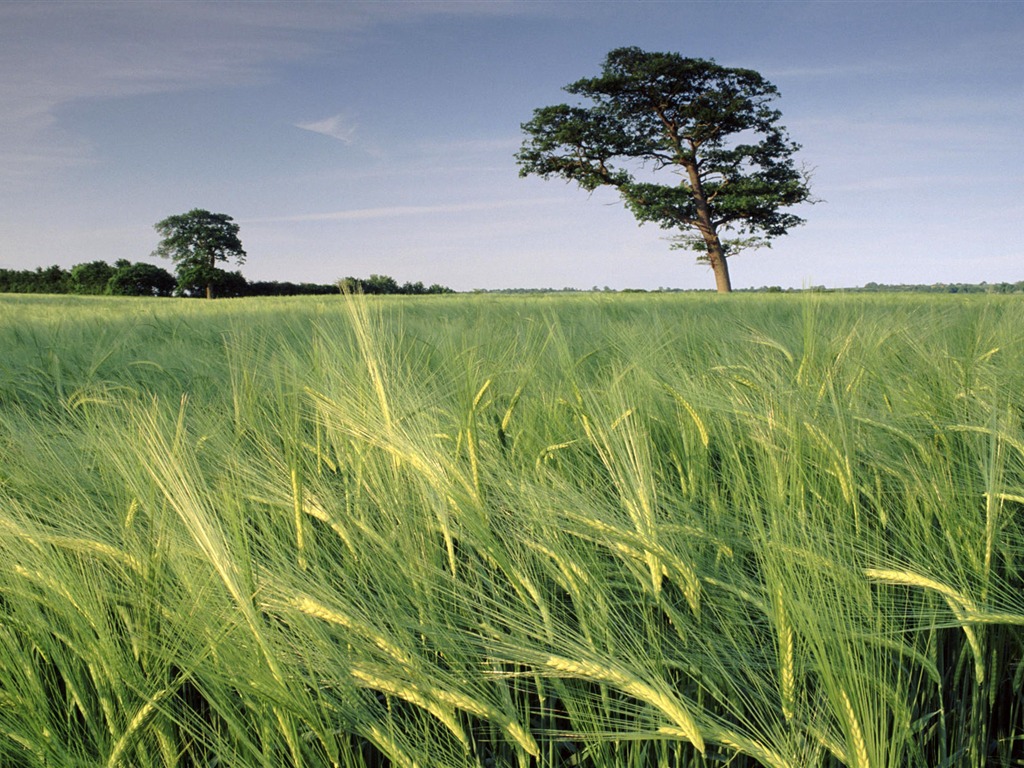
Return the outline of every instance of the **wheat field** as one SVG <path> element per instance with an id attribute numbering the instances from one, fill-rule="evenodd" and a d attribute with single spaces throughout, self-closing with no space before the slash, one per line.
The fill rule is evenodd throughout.
<path id="1" fill-rule="evenodd" d="M 0 765 L 21 768 L 92 766 L 585 767 L 878 768 L 1024 766 L 1024 306 L 1017 297 L 790 295 L 580 295 L 533 296 L 333 297 L 216 301 L 0 296 Z"/>

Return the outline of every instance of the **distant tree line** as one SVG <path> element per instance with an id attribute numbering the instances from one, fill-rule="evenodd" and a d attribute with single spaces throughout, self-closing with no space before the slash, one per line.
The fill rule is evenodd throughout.
<path id="1" fill-rule="evenodd" d="M 68 270 L 57 265 L 33 270 L 0 269 L 0 292 L 99 295 L 150 296 L 171 296 L 178 281 L 166 270 L 148 263 L 119 260 L 113 266 L 104 261 L 96 261 L 74 265 Z"/>
<path id="2" fill-rule="evenodd" d="M 142 296 L 204 296 L 207 286 L 200 284 L 179 288 L 178 279 L 165 269 L 149 263 L 120 260 L 111 265 L 102 260 L 74 265 L 69 270 L 57 265 L 31 270 L 0 269 L 0 293 L 19 293 Z M 452 293 L 452 289 L 437 284 L 426 286 L 421 282 L 400 284 L 390 276 L 373 274 L 367 279 L 347 277 L 336 283 L 322 284 L 279 281 L 249 281 L 240 273 L 219 270 L 213 288 L 219 297 L 320 295 L 337 294 L 341 291 L 378 295 L 389 294 L 414 295 Z"/>
<path id="3" fill-rule="evenodd" d="M 77 264 L 67 270 L 57 265 L 31 270 L 0 269 L 0 293 L 31 293 L 138 296 L 204 296 L 205 286 L 197 285 L 183 291 L 176 290 L 178 282 L 174 275 L 162 268 L 148 263 L 119 260 L 113 265 L 100 261 Z M 419 295 L 453 293 L 453 289 L 437 284 L 426 286 L 421 282 L 407 282 L 400 284 L 390 276 L 373 274 L 368 278 L 346 277 L 335 283 L 323 284 L 276 281 L 249 281 L 239 272 L 221 271 L 214 286 L 219 297 L 323 295 L 345 292 L 372 295 Z M 881 284 L 870 282 L 861 287 L 834 289 L 819 286 L 797 289 L 768 286 L 737 290 L 762 293 L 789 293 L 806 290 L 811 292 L 914 293 L 1024 294 L 1024 281 L 990 283 Z M 524 288 L 489 290 L 478 289 L 479 293 L 510 293 L 582 292 L 586 289 Z M 616 290 L 594 286 L 590 291 L 633 293 L 649 292 L 643 289 Z M 688 292 L 681 289 L 659 288 L 655 292 Z"/>
<path id="4" fill-rule="evenodd" d="M 811 286 L 803 290 L 820 293 L 827 292 L 862 293 L 916 293 L 1011 294 L 1024 293 L 1024 281 L 1013 283 L 1008 282 L 988 283 L 983 281 L 979 283 L 888 284 L 880 284 L 876 282 L 870 282 L 861 287 L 830 289 L 823 286 Z M 794 292 L 799 289 L 783 288 L 779 286 L 763 286 L 755 289 L 740 289 L 755 292 L 778 293 L 786 292 Z"/>
<path id="5" fill-rule="evenodd" d="M 361 293 L 369 295 L 384 295 L 388 294 L 407 295 L 419 295 L 453 293 L 452 289 L 439 284 L 434 284 L 426 286 L 421 282 L 406 282 L 400 285 L 391 276 L 372 274 L 368 279 L 349 277 L 343 278 L 335 289 L 350 293 Z"/>
<path id="6" fill-rule="evenodd" d="M 910 292 L 941 293 L 988 293 L 1005 294 L 1024 293 L 1024 280 L 1013 283 L 1008 282 L 988 283 L 984 281 L 978 284 L 958 283 L 936 283 L 928 285 L 887 285 L 871 282 L 856 290 L 864 292 L 897 292 L 901 291 Z"/>
<path id="7" fill-rule="evenodd" d="M 983 282 L 976 284 L 958 283 L 910 284 L 879 284 L 872 281 L 861 287 L 841 288 L 829 288 L 819 285 L 813 285 L 803 288 L 784 288 L 778 285 L 733 289 L 738 292 L 761 293 L 910 293 L 1019 294 L 1024 293 L 1024 281 L 1013 283 L 1007 282 L 991 283 Z M 607 286 L 601 287 L 595 285 L 589 289 L 582 289 L 573 287 L 555 288 L 525 288 L 477 289 L 476 293 L 520 294 L 573 293 L 591 292 L 640 294 L 645 293 L 695 293 L 706 292 L 710 289 L 685 289 L 665 287 L 654 289 L 631 288 L 615 289 Z"/>

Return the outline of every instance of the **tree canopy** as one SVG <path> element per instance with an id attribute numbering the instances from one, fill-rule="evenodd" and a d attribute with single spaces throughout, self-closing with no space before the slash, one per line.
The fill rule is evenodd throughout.
<path id="1" fill-rule="evenodd" d="M 115 270 L 109 280 L 105 291 L 111 295 L 132 296 L 170 296 L 176 285 L 176 280 L 170 273 L 163 269 L 154 265 L 142 262 L 131 263 L 127 260 L 119 260 L 115 265 Z"/>
<path id="2" fill-rule="evenodd" d="M 72 293 L 94 295 L 102 294 L 107 292 L 109 282 L 117 270 L 102 260 L 74 265 L 70 271 L 70 289 Z"/>
<path id="3" fill-rule="evenodd" d="M 804 220 L 781 209 L 811 200 L 808 173 L 795 165 L 793 157 L 798 148 L 779 123 L 782 114 L 770 105 L 779 96 L 776 87 L 752 70 L 722 67 L 711 60 L 684 57 L 674 53 L 650 53 L 631 46 L 609 52 L 599 77 L 581 79 L 565 87 L 566 91 L 590 101 L 590 105 L 555 105 L 535 110 L 533 119 L 521 126 L 527 137 L 516 156 L 521 176 L 561 177 L 591 192 L 602 186 L 614 187 L 636 219 L 679 231 L 676 246 L 693 249 L 713 268 L 718 291 L 731 291 L 727 257 L 745 248 L 766 245 Z M 655 183 L 661 170 L 676 175 L 670 183 Z"/>
<path id="4" fill-rule="evenodd" d="M 171 259 L 176 265 L 179 293 L 205 289 L 207 299 L 214 297 L 214 287 L 226 281 L 225 271 L 217 267 L 218 263 L 233 260 L 238 264 L 244 263 L 246 255 L 238 235 L 239 227 L 230 216 L 199 209 L 194 209 L 186 213 L 169 217 L 153 225 L 162 238 L 153 255 Z"/>

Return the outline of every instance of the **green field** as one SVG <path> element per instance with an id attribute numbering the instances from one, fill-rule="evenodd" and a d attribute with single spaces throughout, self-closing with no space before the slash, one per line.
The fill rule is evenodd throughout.
<path id="1" fill-rule="evenodd" d="M 0 766 L 297 766 L 868 767 L 1024 766 L 1024 305 L 1018 297 L 785 295 L 586 295 L 181 300 L 0 296 Z"/>

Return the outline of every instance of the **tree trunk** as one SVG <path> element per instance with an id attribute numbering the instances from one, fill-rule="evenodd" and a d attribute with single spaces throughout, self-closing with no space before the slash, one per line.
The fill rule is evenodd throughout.
<path id="1" fill-rule="evenodd" d="M 214 298 L 214 295 L 212 281 L 213 280 L 212 275 L 217 274 L 215 273 L 217 260 L 215 253 L 210 253 L 207 258 L 207 265 L 210 277 L 208 277 L 206 287 L 206 298 L 209 300 Z"/>
<path id="2" fill-rule="evenodd" d="M 698 167 L 693 161 L 685 163 L 689 178 L 691 189 L 695 200 L 697 216 L 696 227 L 700 232 L 707 249 L 708 260 L 714 272 L 717 291 L 721 293 L 731 292 L 731 281 L 729 275 L 726 255 L 717 232 L 717 228 L 712 218 L 710 206 L 703 187 Z M 697 148 L 694 147 L 694 156 Z"/>
<path id="3" fill-rule="evenodd" d="M 727 293 L 732 291 L 731 282 L 728 267 L 727 258 L 724 252 L 716 234 L 713 238 L 714 244 L 709 243 L 708 252 L 708 258 L 715 277 L 717 291 L 720 293 Z"/>

